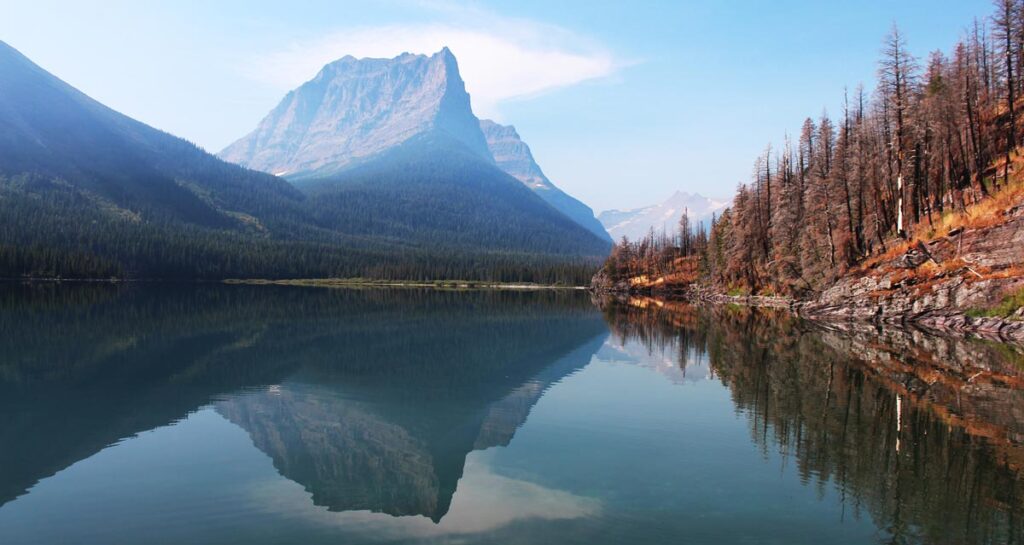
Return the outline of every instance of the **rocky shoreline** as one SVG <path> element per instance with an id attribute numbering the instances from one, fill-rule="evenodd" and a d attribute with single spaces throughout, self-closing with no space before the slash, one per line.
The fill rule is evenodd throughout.
<path id="1" fill-rule="evenodd" d="M 967 229 L 959 228 L 927 241 L 906 242 L 893 248 L 893 252 L 868 261 L 838 279 L 824 291 L 804 299 L 781 296 L 723 294 L 720 289 L 693 281 L 676 283 L 648 279 L 643 283 L 610 279 L 601 271 L 592 279 L 591 290 L 601 293 L 633 295 L 719 304 L 735 304 L 789 309 L 799 316 L 817 321 L 899 325 L 909 325 L 930 331 L 964 336 L 971 335 L 993 340 L 1024 344 L 1024 308 L 1020 302 L 1024 289 L 1024 203 L 1004 211 L 992 224 Z M 1016 293 L 1015 307 L 995 315 L 985 310 L 994 308 Z"/>
<path id="2" fill-rule="evenodd" d="M 923 330 L 927 332 L 964 337 L 972 336 L 1000 342 L 1024 343 L 1024 309 L 1019 310 L 1012 318 L 984 317 L 972 317 L 962 310 L 948 306 L 935 306 L 935 300 L 908 296 L 892 297 L 883 303 L 857 294 L 850 294 L 838 300 L 835 296 L 804 300 L 781 296 L 745 295 L 728 295 L 701 284 L 693 284 L 684 288 L 636 291 L 620 286 L 613 289 L 592 286 L 591 291 L 597 294 L 625 297 L 643 295 L 659 299 L 709 304 L 734 304 L 746 306 L 786 309 L 805 319 L 836 325 L 847 324 L 886 325 Z M 946 289 L 961 289 L 984 294 L 992 287 L 980 282 L 969 288 L 953 288 L 954 282 Z M 1024 279 L 1014 279 L 1014 282 L 1024 283 Z M 868 286 L 871 282 L 862 282 L 861 286 Z M 946 301 L 958 299 L 947 296 Z"/>

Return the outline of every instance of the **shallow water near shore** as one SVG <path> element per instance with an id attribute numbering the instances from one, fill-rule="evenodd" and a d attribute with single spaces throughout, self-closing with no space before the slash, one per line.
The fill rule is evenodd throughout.
<path id="1" fill-rule="evenodd" d="M 869 326 L 839 332 L 801 321 L 783 311 L 643 302 L 597 306 L 586 293 L 305 288 L 280 286 L 34 286 L 0 286 L 0 543 L 721 543 L 1009 543 L 1024 540 L 1024 356 L 1018 347 Z"/>

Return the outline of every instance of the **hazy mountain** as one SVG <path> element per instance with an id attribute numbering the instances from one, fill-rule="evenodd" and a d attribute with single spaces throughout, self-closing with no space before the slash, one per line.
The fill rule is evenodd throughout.
<path id="1" fill-rule="evenodd" d="M 348 56 L 327 65 L 311 80 L 289 93 L 259 124 L 256 129 L 221 152 L 221 158 L 252 168 L 296 179 L 331 175 L 352 164 L 403 143 L 418 135 L 436 131 L 461 142 L 466 148 L 487 161 L 492 160 L 486 143 L 470 106 L 470 99 L 458 70 L 456 58 L 445 48 L 431 56 L 404 54 L 393 59 L 358 59 Z"/>
<path id="2" fill-rule="evenodd" d="M 476 251 L 494 250 L 565 255 L 604 255 L 609 241 L 594 234 L 551 206 L 495 164 L 451 51 L 444 49 L 431 56 L 404 54 L 393 59 L 355 59 L 349 56 L 325 66 L 315 78 L 291 92 L 260 123 L 256 130 L 224 150 L 221 157 L 286 177 L 313 197 L 317 224 L 352 235 L 380 237 L 391 242 L 427 247 L 445 246 Z"/>
<path id="3" fill-rule="evenodd" d="M 0 41 L 0 183 L 6 177 L 8 190 L 13 183 L 25 191 L 63 190 L 81 200 L 138 223 L 148 220 L 170 220 L 221 228 L 242 228 L 252 224 L 251 216 L 271 201 L 284 213 L 304 197 L 283 180 L 223 162 L 190 143 L 136 121 L 102 105 L 42 69 L 7 44 Z"/>
<path id="4" fill-rule="evenodd" d="M 644 237 L 652 228 L 657 232 L 664 230 L 671 233 L 678 229 L 678 224 L 684 210 L 687 210 L 691 222 L 695 225 L 699 222 L 704 222 L 705 226 L 709 226 L 712 215 L 720 212 L 729 205 L 729 201 L 710 199 L 701 195 L 677 191 L 667 200 L 655 205 L 629 210 L 606 210 L 597 217 L 614 240 L 618 240 L 625 236 L 632 240 Z"/>
<path id="5" fill-rule="evenodd" d="M 394 84 L 416 96 L 435 96 L 435 111 L 424 126 L 410 113 L 383 112 L 375 119 L 394 128 L 403 124 L 410 137 L 326 179 L 306 179 L 308 194 L 283 179 L 228 163 L 187 142 L 115 112 L 53 76 L 0 41 L 0 277 L 290 278 L 307 277 L 452 278 L 580 282 L 592 261 L 607 252 L 608 245 L 554 209 L 494 165 L 450 54 L 446 50 L 430 58 L 405 55 L 394 63 L 426 66 L 409 85 Z M 365 134 L 396 134 L 370 122 L 361 129 Z M 339 101 L 349 86 L 322 97 L 327 104 Z M 331 66 L 362 65 L 349 58 Z"/>
<path id="6" fill-rule="evenodd" d="M 434 131 L 417 137 L 334 176 L 297 182 L 312 198 L 318 225 L 354 235 L 380 237 L 393 242 L 437 250 L 448 248 L 463 250 L 553 254 L 563 256 L 604 256 L 610 245 L 546 203 L 517 180 L 470 151 L 458 141 Z"/>
<path id="7" fill-rule="evenodd" d="M 500 168 L 520 181 L 555 208 L 602 239 L 610 241 L 610 237 L 601 224 L 595 217 L 591 208 L 556 187 L 545 175 L 533 158 L 530 148 L 521 138 L 513 126 L 501 125 L 489 120 L 481 120 L 480 125 L 485 137 L 491 154 Z"/>

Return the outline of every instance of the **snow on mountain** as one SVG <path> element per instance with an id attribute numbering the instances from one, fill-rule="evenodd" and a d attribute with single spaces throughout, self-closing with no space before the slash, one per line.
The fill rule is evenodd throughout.
<path id="1" fill-rule="evenodd" d="M 701 222 L 709 226 L 712 215 L 720 212 L 729 206 L 730 201 L 710 199 L 701 195 L 677 191 L 667 200 L 658 204 L 630 210 L 606 210 L 597 217 L 613 239 L 618 240 L 625 236 L 631 240 L 635 240 L 644 236 L 652 229 L 656 232 L 666 231 L 671 233 L 678 229 L 678 224 L 684 210 L 687 210 L 691 223 L 695 225 Z"/>

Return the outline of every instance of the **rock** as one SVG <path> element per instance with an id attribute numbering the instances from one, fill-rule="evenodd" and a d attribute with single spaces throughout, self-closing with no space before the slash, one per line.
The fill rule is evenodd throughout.
<path id="1" fill-rule="evenodd" d="M 602 225 L 595 217 L 592 209 L 583 203 L 562 191 L 549 180 L 535 161 L 529 147 L 520 137 L 514 127 L 501 125 L 489 120 L 481 120 L 480 125 L 491 153 L 496 163 L 500 168 L 520 181 L 548 203 L 574 221 L 606 241 L 613 241 Z"/>
<path id="2" fill-rule="evenodd" d="M 255 130 L 223 150 L 219 157 L 247 167 L 295 179 L 325 176 L 339 171 L 361 159 L 370 157 L 423 134 L 440 133 L 461 142 L 467 149 L 488 161 L 492 158 L 479 124 L 470 107 L 470 99 L 460 75 L 455 57 L 445 48 L 431 56 L 406 54 L 390 59 L 358 59 L 348 56 L 327 65 L 311 80 L 289 93 L 259 124 Z"/>
<path id="3" fill-rule="evenodd" d="M 908 269 L 915 269 L 924 263 L 928 261 L 928 257 L 912 248 L 903 256 L 898 261 L 897 266 Z"/>
<path id="4" fill-rule="evenodd" d="M 1005 222 L 990 228 L 967 231 L 963 231 L 959 245 L 960 257 L 966 262 L 976 267 L 1003 268 L 1021 264 L 1024 258 L 1024 208 L 1018 207 L 1010 211 Z"/>

